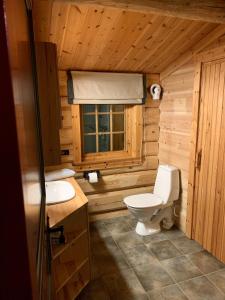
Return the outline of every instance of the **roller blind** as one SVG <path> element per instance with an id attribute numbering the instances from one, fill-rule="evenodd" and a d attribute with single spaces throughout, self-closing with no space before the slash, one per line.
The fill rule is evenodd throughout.
<path id="1" fill-rule="evenodd" d="M 69 103 L 72 104 L 141 104 L 144 102 L 145 94 L 145 87 L 144 89 L 145 82 L 144 78 L 142 74 L 122 73 L 111 73 L 95 72 L 73 71 L 68 72 L 68 87 Z"/>

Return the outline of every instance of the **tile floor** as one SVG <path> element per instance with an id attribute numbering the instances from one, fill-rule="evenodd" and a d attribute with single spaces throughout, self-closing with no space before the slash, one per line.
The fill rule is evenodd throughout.
<path id="1" fill-rule="evenodd" d="M 182 232 L 175 228 L 169 231 L 164 231 L 156 235 L 145 237 L 138 236 L 134 231 L 136 223 L 133 217 L 129 216 L 91 223 L 90 227 L 92 258 L 92 281 L 79 296 L 79 300 L 177 300 L 225 300 L 225 265 L 220 262 L 203 249 L 197 242 L 190 240 L 184 236 Z"/>

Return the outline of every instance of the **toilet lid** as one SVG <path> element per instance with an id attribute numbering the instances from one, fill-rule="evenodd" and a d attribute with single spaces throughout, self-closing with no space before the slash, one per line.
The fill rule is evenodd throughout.
<path id="1" fill-rule="evenodd" d="M 141 194 L 129 196 L 124 198 L 124 203 L 128 206 L 136 208 L 144 208 L 157 206 L 162 204 L 162 199 L 159 197 L 153 194 L 149 193 L 144 193 L 146 194 Z"/>

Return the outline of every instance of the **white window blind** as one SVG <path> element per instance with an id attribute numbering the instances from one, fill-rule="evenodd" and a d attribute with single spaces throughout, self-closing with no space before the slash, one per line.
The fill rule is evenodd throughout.
<path id="1" fill-rule="evenodd" d="M 142 74 L 122 73 L 112 73 L 94 72 L 74 71 L 70 71 L 68 78 L 68 85 L 69 103 L 74 104 L 142 104 L 145 97 L 144 79 Z"/>

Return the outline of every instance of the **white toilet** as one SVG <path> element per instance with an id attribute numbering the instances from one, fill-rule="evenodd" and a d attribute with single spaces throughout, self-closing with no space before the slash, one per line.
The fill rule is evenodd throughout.
<path id="1" fill-rule="evenodd" d="M 169 229 L 173 226 L 174 222 L 173 213 L 173 202 L 179 198 L 179 191 L 180 187 L 179 180 L 179 172 L 177 168 L 173 166 L 167 165 L 159 165 L 156 180 L 153 193 L 140 194 L 129 196 L 124 198 L 124 202 L 127 206 L 129 210 L 138 220 L 136 228 L 136 233 L 143 236 L 148 235 L 154 234 L 161 231 L 160 223 L 163 222 L 163 228 Z"/>

